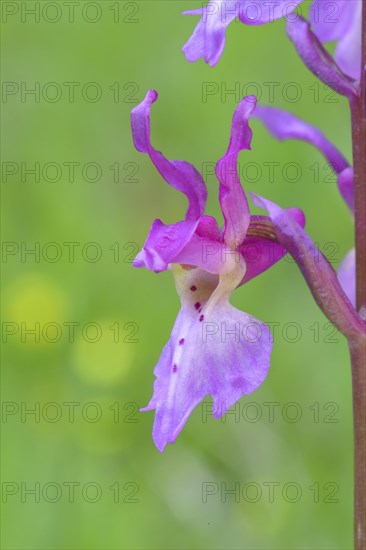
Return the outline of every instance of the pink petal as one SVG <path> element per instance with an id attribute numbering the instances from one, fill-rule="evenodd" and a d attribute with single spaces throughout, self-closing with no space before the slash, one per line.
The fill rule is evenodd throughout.
<path id="1" fill-rule="evenodd" d="M 171 225 L 166 225 L 159 220 L 155 220 L 151 227 L 148 237 L 142 249 L 133 262 L 134 267 L 143 267 L 158 272 L 168 269 L 169 264 L 184 264 L 188 266 L 200 267 L 211 274 L 224 273 L 236 266 L 235 262 L 240 260 L 240 255 L 227 248 L 220 240 L 214 240 L 208 232 L 214 228 L 205 226 L 208 216 L 196 221 L 184 220 Z M 199 226 L 201 235 L 198 234 Z"/>
<path id="2" fill-rule="evenodd" d="M 152 161 L 159 172 L 169 185 L 185 194 L 189 202 L 189 207 L 186 214 L 186 219 L 195 220 L 199 218 L 204 212 L 207 194 L 205 184 L 199 172 L 190 163 L 183 161 L 170 161 L 164 157 L 162 153 L 154 149 L 150 141 L 150 112 L 151 106 L 157 99 L 158 95 L 156 91 L 150 90 L 147 94 L 143 102 L 133 109 L 131 113 L 131 120 L 134 143 L 137 150 L 144 153 L 148 153 Z"/>
<path id="3" fill-rule="evenodd" d="M 237 15 L 237 9 L 241 1 L 217 0 L 212 0 L 203 10 L 202 16 L 190 38 L 184 46 L 182 50 L 188 61 L 193 62 L 204 56 L 205 62 L 213 66 L 217 64 L 224 50 L 226 37 L 226 27 L 233 21 Z"/>
<path id="4" fill-rule="evenodd" d="M 325 136 L 319 129 L 300 119 L 288 112 L 277 108 L 258 105 L 253 116 L 262 121 L 273 136 L 282 141 L 291 138 L 307 142 L 315 147 L 322 153 L 338 176 L 338 187 L 341 194 L 346 203 L 353 213 L 354 206 L 354 198 L 353 171 L 345 158 L 342 154 Z"/>
<path id="5" fill-rule="evenodd" d="M 145 267 L 156 272 L 160 272 L 166 270 L 168 266 L 187 244 L 191 239 L 199 222 L 187 220 L 178 222 L 171 225 L 166 225 L 159 220 L 155 220 L 152 225 L 148 236 L 143 248 L 136 257 L 133 263 L 133 267 Z"/>
<path id="6" fill-rule="evenodd" d="M 319 129 L 288 112 L 274 107 L 258 105 L 253 116 L 263 122 L 271 134 L 279 140 L 295 139 L 307 142 L 317 148 L 324 156 L 331 165 L 337 174 L 341 172 L 350 165 L 342 154 L 325 136 Z"/>
<path id="7" fill-rule="evenodd" d="M 246 234 L 250 220 L 250 215 L 248 203 L 237 172 L 237 161 L 239 152 L 244 149 L 250 149 L 252 134 L 248 121 L 254 110 L 256 105 L 256 98 L 253 96 L 246 96 L 240 103 L 236 109 L 233 117 L 229 145 L 226 154 L 218 162 L 216 166 L 216 174 L 220 183 L 219 192 L 219 198 L 222 212 L 225 220 L 224 235 L 224 241 L 230 248 L 235 249 L 243 240 Z"/>
<path id="8" fill-rule="evenodd" d="M 226 28 L 236 19 L 240 20 L 242 23 L 250 25 L 261 25 L 289 15 L 302 1 L 302 0 L 261 0 L 211 0 L 204 8 L 196 10 L 190 10 L 183 13 L 189 15 L 201 15 L 201 18 L 196 27 L 192 35 L 182 49 L 188 61 L 193 62 L 203 57 L 205 62 L 213 66 L 217 64 L 224 50 L 226 38 Z"/>

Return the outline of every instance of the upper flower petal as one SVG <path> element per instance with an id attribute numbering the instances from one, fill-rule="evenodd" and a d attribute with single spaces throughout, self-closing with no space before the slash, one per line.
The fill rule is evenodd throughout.
<path id="1" fill-rule="evenodd" d="M 220 183 L 219 192 L 219 198 L 222 212 L 225 220 L 224 235 L 224 242 L 234 250 L 244 239 L 250 222 L 250 215 L 249 208 L 246 196 L 240 182 L 237 169 L 237 160 L 239 152 L 244 149 L 250 149 L 252 134 L 248 121 L 254 110 L 256 105 L 256 100 L 255 96 L 248 96 L 242 99 L 235 111 L 232 122 L 230 140 L 226 154 L 219 160 L 216 166 L 216 174 Z"/>
<path id="2" fill-rule="evenodd" d="M 218 278 L 199 269 L 187 270 L 175 268 L 176 285 L 182 301 L 182 307 L 177 318 L 170 338 L 154 371 L 156 377 L 153 396 L 148 406 L 142 410 L 156 409 L 153 433 L 153 439 L 158 449 L 162 452 L 167 443 L 173 443 L 180 432 L 193 408 L 207 395 L 211 395 L 213 399 L 213 416 L 219 418 L 244 394 L 251 394 L 264 380 L 268 374 L 272 340 L 269 329 L 262 323 L 251 316 L 236 309 L 228 303 L 228 297 L 242 275 L 242 270 L 238 270 L 233 278 L 229 275 Z"/>
<path id="3" fill-rule="evenodd" d="M 317 148 L 322 153 L 338 174 L 350 165 L 342 154 L 325 136 L 319 129 L 288 112 L 274 107 L 258 105 L 253 116 L 261 120 L 272 134 L 279 140 L 294 139 L 302 140 L 309 143 Z"/>
<path id="4" fill-rule="evenodd" d="M 353 80 L 343 73 L 341 69 L 322 45 L 318 38 L 310 28 L 310 23 L 300 16 L 294 20 L 288 21 L 287 28 L 287 34 L 294 44 L 299 55 L 307 67 L 321 80 L 328 86 L 333 89 L 338 93 L 351 99 L 358 95 L 358 89 Z"/>
<path id="5" fill-rule="evenodd" d="M 150 112 L 151 106 L 157 99 L 158 95 L 155 90 L 150 90 L 143 101 L 131 111 L 131 120 L 134 143 L 137 150 L 144 153 L 148 153 L 152 161 L 159 172 L 169 185 L 185 194 L 189 202 L 189 206 L 186 215 L 186 220 L 197 220 L 204 212 L 207 195 L 206 187 L 201 175 L 192 165 L 184 161 L 170 161 L 164 157 L 162 153 L 152 147 L 150 139 Z"/>
<path id="6" fill-rule="evenodd" d="M 335 58 L 337 63 L 344 73 L 356 80 L 359 80 L 361 67 L 361 34 L 362 18 L 361 16 L 362 4 L 361 0 L 334 0 L 332 3 L 327 0 L 314 0 L 309 13 L 309 17 L 316 36 L 323 42 L 338 40 L 338 42 L 335 52 Z"/>
<path id="7" fill-rule="evenodd" d="M 274 107 L 264 106 L 258 105 L 253 116 L 257 118 L 263 122 L 270 133 L 280 140 L 293 139 L 301 140 L 309 143 L 314 146 L 322 153 L 338 176 L 338 187 L 342 196 L 349 208 L 353 211 L 354 196 L 353 179 L 353 171 L 343 155 L 325 136 L 319 129 L 300 119 L 288 112 Z"/>

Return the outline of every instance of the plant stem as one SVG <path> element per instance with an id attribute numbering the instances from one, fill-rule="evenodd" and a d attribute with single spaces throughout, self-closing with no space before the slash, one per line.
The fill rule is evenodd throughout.
<path id="1" fill-rule="evenodd" d="M 366 546 L 366 375 L 365 371 L 366 359 L 366 338 L 362 337 L 357 341 L 351 342 L 350 346 L 352 369 L 353 403 L 354 427 L 354 542 L 355 550 L 365 550 Z"/>
<path id="2" fill-rule="evenodd" d="M 361 307 L 366 307 L 366 74 L 365 70 L 366 62 L 366 0 L 363 0 L 362 21 L 362 49 L 361 78 L 360 95 L 351 100 L 353 154 L 354 176 L 355 212 L 355 236 L 356 258 L 356 296 L 357 310 L 360 311 Z"/>
<path id="3" fill-rule="evenodd" d="M 356 284 L 356 308 L 365 318 L 366 295 L 366 74 L 365 70 L 366 62 L 366 0 L 363 0 L 362 9 L 362 54 L 360 95 L 351 101 L 354 175 L 355 211 Z M 366 550 L 366 544 L 366 337 L 361 337 L 349 342 L 351 355 L 353 399 L 354 433 L 354 540 L 355 550 Z"/>

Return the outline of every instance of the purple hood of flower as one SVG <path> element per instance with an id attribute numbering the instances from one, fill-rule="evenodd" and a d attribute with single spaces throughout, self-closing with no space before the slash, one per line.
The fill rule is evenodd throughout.
<path id="1" fill-rule="evenodd" d="M 183 12 L 189 15 L 202 15 L 192 35 L 183 48 L 187 60 L 193 62 L 203 57 L 205 62 L 213 66 L 217 64 L 224 50 L 226 38 L 226 29 L 234 20 L 238 20 L 247 25 L 261 25 L 290 15 L 303 0 L 243 0 L 210 0 L 205 8 Z M 327 0 L 313 0 L 308 14 L 315 34 L 321 42 L 337 41 L 335 60 L 343 72 L 354 80 L 359 80 L 360 76 L 361 56 L 361 8 L 362 2 L 358 0 L 335 0 L 331 3 Z M 300 20 L 295 16 L 290 16 L 289 21 L 289 26 L 294 25 L 294 32 L 296 35 L 296 27 Z"/>
<path id="2" fill-rule="evenodd" d="M 257 103 L 253 96 L 243 98 L 233 116 L 229 146 L 226 153 L 216 164 L 216 174 L 219 181 L 219 199 L 225 226 L 220 230 L 215 219 L 204 214 L 206 198 L 206 188 L 201 175 L 192 165 L 184 161 L 170 161 L 152 146 L 150 138 L 150 108 L 157 98 L 157 93 L 151 89 L 143 102 L 132 111 L 132 128 L 135 147 L 141 152 L 148 154 L 157 169 L 167 183 L 184 194 L 189 201 L 185 219 L 169 226 L 158 220 L 154 221 L 144 246 L 134 261 L 134 267 L 144 267 L 157 272 L 172 268 L 181 308 L 168 341 L 154 370 L 156 378 L 152 399 L 144 410 L 156 409 L 153 438 L 158 450 L 163 451 L 167 443 L 173 443 L 180 432 L 193 408 L 209 394 L 213 398 L 213 417 L 220 417 L 244 394 L 250 394 L 261 385 L 268 373 L 272 343 L 270 332 L 267 326 L 253 317 L 233 307 L 228 301 L 235 288 L 261 273 L 280 259 L 286 250 L 267 233 L 262 237 L 258 227 L 264 228 L 270 222 L 269 218 L 250 215 L 247 199 L 237 173 L 237 156 L 242 149 L 250 149 L 252 133 L 248 123 Z M 303 213 L 297 208 L 282 212 L 299 228 L 305 224 Z"/>

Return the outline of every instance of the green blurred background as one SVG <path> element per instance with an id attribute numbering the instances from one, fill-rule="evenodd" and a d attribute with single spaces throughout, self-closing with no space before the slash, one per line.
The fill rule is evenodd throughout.
<path id="1" fill-rule="evenodd" d="M 130 111 L 151 87 L 161 94 L 152 112 L 152 142 L 171 159 L 186 159 L 201 169 L 211 165 L 225 152 L 232 114 L 242 93 L 261 93 L 261 102 L 286 108 L 320 127 L 349 157 L 351 149 L 347 104 L 320 85 L 301 63 L 285 35 L 283 21 L 253 29 L 234 22 L 229 29 L 226 49 L 220 63 L 213 70 L 201 61 L 190 65 L 180 51 L 198 19 L 179 15 L 184 9 L 198 7 L 200 3 L 178 1 L 74 2 L 74 16 L 65 2 L 2 2 L 3 157 L 3 355 L 2 466 L 3 512 L 2 547 L 11 549 L 264 548 L 344 549 L 352 547 L 352 428 L 350 373 L 346 343 L 330 328 L 316 306 L 295 264 L 285 260 L 235 293 L 233 304 L 264 321 L 277 324 L 271 370 L 266 382 L 255 394 L 243 398 L 237 408 L 221 422 L 206 417 L 205 408 L 197 407 L 175 444 L 160 455 L 150 439 L 154 413 L 136 412 L 151 399 L 154 366 L 169 335 L 179 306 L 171 274 L 132 269 L 131 260 L 143 242 L 155 217 L 169 224 L 184 217 L 185 199 L 167 186 L 148 159 L 133 149 L 129 120 Z M 294 142 L 282 144 L 269 137 L 260 123 L 253 121 L 252 152 L 242 152 L 239 159 L 245 191 L 256 191 L 286 207 L 297 206 L 306 210 L 308 232 L 338 263 L 352 244 L 352 223 L 323 158 L 309 145 Z M 217 181 L 208 175 L 208 213 L 219 216 Z M 276 163 L 274 182 L 269 174 L 269 163 Z M 213 95 L 202 96 L 208 85 Z M 39 175 L 25 172 L 35 167 Z M 236 487 L 236 495 L 224 493 Z M 33 87 L 35 95 L 24 93 Z"/>

